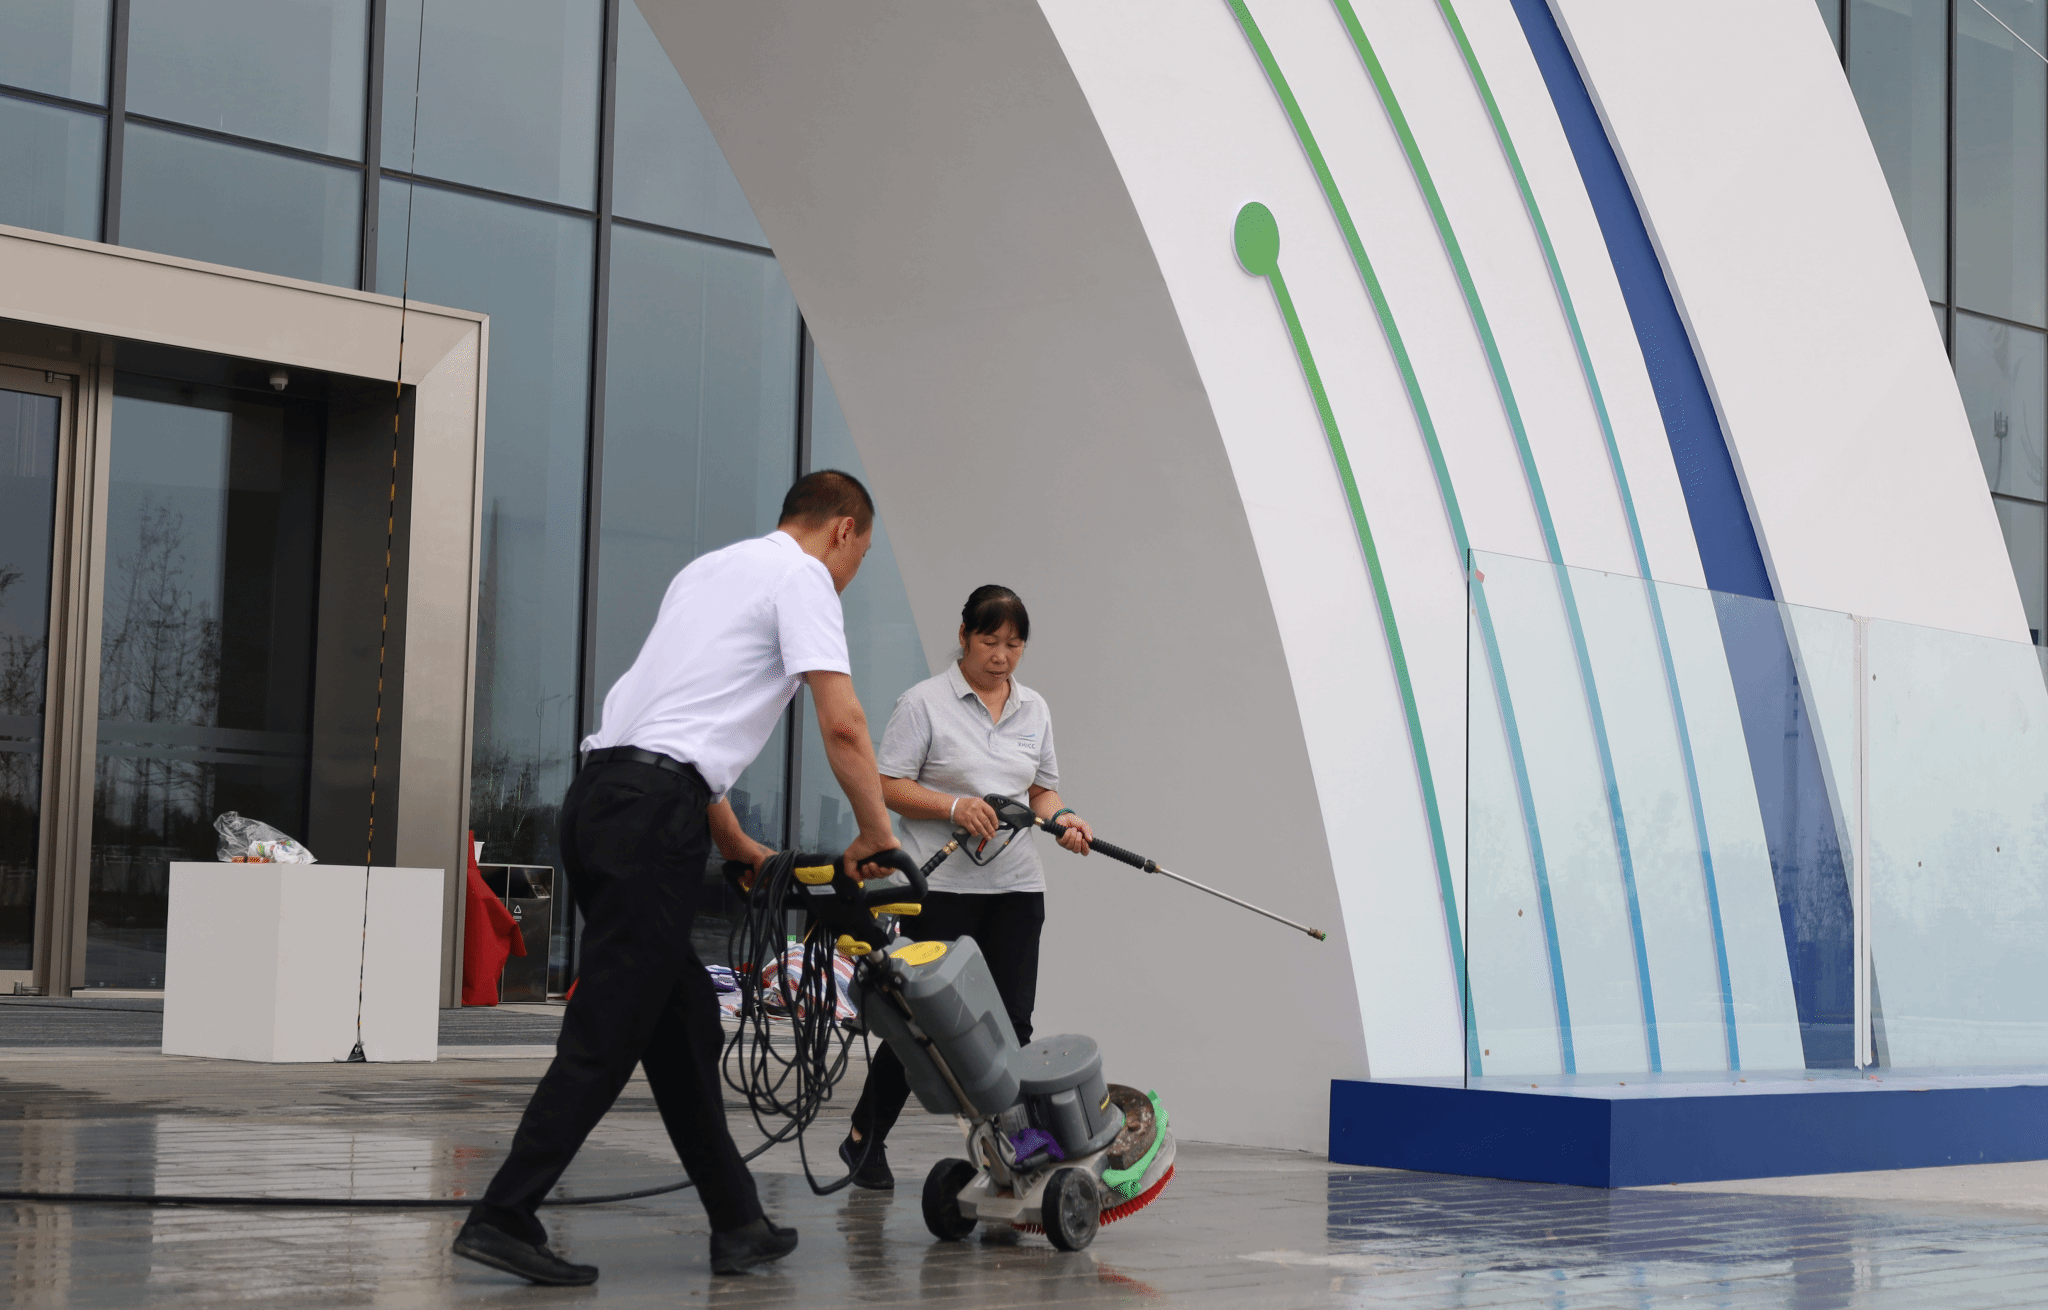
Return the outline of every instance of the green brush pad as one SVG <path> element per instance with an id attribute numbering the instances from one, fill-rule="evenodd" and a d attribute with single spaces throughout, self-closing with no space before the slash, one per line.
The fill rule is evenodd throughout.
<path id="1" fill-rule="evenodd" d="M 1106 1170 L 1102 1176 L 1103 1183 L 1125 1201 L 1138 1194 L 1146 1173 L 1166 1139 L 1170 1119 L 1155 1091 L 1148 1091 L 1146 1095 L 1152 1106 L 1155 1128 L 1152 1143 L 1144 1155 L 1127 1168 Z"/>

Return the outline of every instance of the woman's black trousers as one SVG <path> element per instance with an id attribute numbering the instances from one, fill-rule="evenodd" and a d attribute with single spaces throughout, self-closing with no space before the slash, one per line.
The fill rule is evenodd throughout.
<path id="1" fill-rule="evenodd" d="M 1031 1041 L 1041 931 L 1044 920 L 1043 892 L 976 894 L 935 891 L 926 894 L 921 915 L 902 919 L 903 934 L 918 940 L 952 941 L 964 936 L 973 938 L 985 958 L 1020 1045 Z M 885 1045 L 874 1053 L 867 1081 L 851 1119 L 861 1136 L 885 1139 L 910 1096 L 904 1067 Z"/>

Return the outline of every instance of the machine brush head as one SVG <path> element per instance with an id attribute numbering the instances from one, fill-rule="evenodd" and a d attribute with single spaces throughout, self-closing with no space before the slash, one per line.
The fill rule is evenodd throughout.
<path id="1" fill-rule="evenodd" d="M 1143 1093 L 1126 1085 L 1109 1084 L 1110 1097 L 1124 1113 L 1125 1125 L 1107 1151 L 1102 1183 L 1115 1203 L 1102 1209 L 1098 1223 L 1106 1225 L 1131 1215 L 1151 1204 L 1162 1192 L 1175 1173 L 1176 1144 L 1169 1131 L 1169 1117 L 1154 1093 Z M 1041 1233 L 1045 1230 L 1038 1224 L 1020 1223 L 1012 1226 L 1024 1232 Z"/>
<path id="2" fill-rule="evenodd" d="M 1098 1223 L 1108 1225 L 1133 1214 L 1147 1206 L 1162 1193 L 1166 1185 L 1173 1178 L 1175 1170 L 1173 1164 L 1168 1164 L 1163 1174 L 1146 1190 L 1134 1197 L 1102 1212 Z"/>

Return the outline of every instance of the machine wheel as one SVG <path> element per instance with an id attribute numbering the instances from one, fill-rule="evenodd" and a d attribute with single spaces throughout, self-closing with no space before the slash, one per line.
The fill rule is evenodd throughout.
<path id="1" fill-rule="evenodd" d="M 929 1231 L 942 1241 L 961 1241 L 975 1230 L 978 1221 L 963 1216 L 958 1203 L 960 1192 L 971 1183 L 979 1172 L 973 1164 L 957 1158 L 947 1158 L 938 1162 L 926 1177 L 922 1197 L 923 1215 Z"/>
<path id="2" fill-rule="evenodd" d="M 1100 1223 L 1100 1189 L 1091 1174 L 1076 1168 L 1063 1168 L 1054 1173 L 1047 1182 L 1042 1203 L 1043 1228 L 1053 1245 L 1063 1251 L 1080 1251 L 1092 1242 Z"/>

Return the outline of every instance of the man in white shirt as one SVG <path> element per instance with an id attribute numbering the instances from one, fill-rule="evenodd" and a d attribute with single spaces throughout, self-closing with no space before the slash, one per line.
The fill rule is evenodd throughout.
<path id="1" fill-rule="evenodd" d="M 777 531 L 700 557 L 676 575 L 635 664 L 612 687 L 562 810 L 560 848 L 584 927 L 580 973 L 553 1060 L 526 1110 L 504 1163 L 455 1241 L 455 1253 L 544 1285 L 584 1285 L 597 1279 L 595 1266 L 571 1264 L 550 1250 L 535 1211 L 638 1065 L 644 1068 L 666 1129 L 712 1221 L 712 1268 L 728 1274 L 793 1251 L 798 1235 L 769 1222 L 725 1121 L 720 1069 L 722 1030 L 713 988 L 688 939 L 710 846 L 758 867 L 771 852 L 742 831 L 725 792 L 765 745 L 801 682 L 811 689 L 828 758 L 854 813 L 860 832 L 845 853 L 849 874 L 878 852 L 896 849 L 866 721 L 851 681 L 839 594 L 852 581 L 872 541 L 873 504 L 857 478 L 825 469 L 800 478 L 787 495 Z"/>

